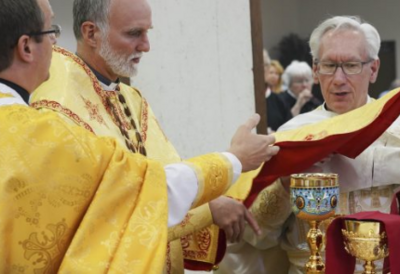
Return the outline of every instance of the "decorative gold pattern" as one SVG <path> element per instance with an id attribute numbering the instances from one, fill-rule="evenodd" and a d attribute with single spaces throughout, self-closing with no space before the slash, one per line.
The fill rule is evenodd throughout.
<path id="1" fill-rule="evenodd" d="M 322 131 L 316 134 L 311 134 L 307 135 L 304 139 L 304 141 L 308 141 L 317 140 L 325 138 L 328 134 L 328 132 L 324 130 L 325 131 Z"/>
<path id="2" fill-rule="evenodd" d="M 66 50 L 59 47 L 54 47 L 54 51 L 62 54 L 71 58 L 85 71 L 87 75 L 91 80 L 93 87 L 95 91 L 101 99 L 103 105 L 109 115 L 113 120 L 116 125 L 118 125 L 118 121 L 114 117 L 112 110 L 107 102 L 107 98 L 112 101 L 113 100 L 118 101 L 117 95 L 115 92 L 109 91 L 105 92 L 102 87 L 100 83 L 89 67 L 84 63 L 84 61 L 74 54 Z M 119 119 L 121 117 L 122 125 L 125 129 L 130 130 L 131 128 L 130 124 L 127 120 L 119 104 L 115 104 Z M 147 122 L 146 118 L 143 119 L 146 124 L 145 128 L 147 129 Z M 124 84 L 120 84 L 121 86 L 125 86 Z M 143 131 L 143 124 L 142 129 Z"/>
<path id="3" fill-rule="evenodd" d="M 385 232 L 380 232 L 381 226 L 379 222 L 369 222 L 346 220 L 345 223 L 346 229 L 342 229 L 342 233 L 345 239 L 344 243 L 346 251 L 353 256 L 366 261 L 364 265 L 365 270 L 364 274 L 375 274 L 375 266 L 373 261 L 387 257 L 389 254 L 389 250 L 387 244 L 387 237 Z"/>
<path id="4" fill-rule="evenodd" d="M 270 219 L 271 218 L 275 219 L 280 212 L 280 201 L 278 196 L 274 190 L 270 190 L 267 188 L 260 193 L 251 209 L 253 215 L 256 219 L 258 221 L 259 225 L 263 227 L 267 226 Z"/>
<path id="5" fill-rule="evenodd" d="M 198 179 L 199 187 L 199 193 L 202 193 L 197 200 L 193 203 L 193 207 L 196 207 L 205 203 L 210 200 L 214 199 L 218 197 L 217 193 L 223 193 L 228 187 L 232 177 L 232 169 L 229 162 L 225 157 L 218 153 L 214 153 L 193 158 L 184 162 L 191 166 L 195 170 Z"/>
<path id="6" fill-rule="evenodd" d="M 140 122 L 141 128 L 141 133 L 143 142 L 145 143 L 147 138 L 148 124 L 149 114 L 148 112 L 149 106 L 146 99 L 144 98 L 142 98 L 142 107 L 141 124 Z M 166 141 L 168 141 L 160 127 L 159 128 L 161 132 L 162 132 L 164 136 Z M 157 121 L 156 118 L 155 120 Z M 158 122 L 157 123 L 158 125 Z"/>
<path id="7" fill-rule="evenodd" d="M 40 236 L 36 232 L 31 234 L 28 239 L 20 243 L 20 244 L 24 250 L 24 256 L 26 260 L 31 261 L 32 267 L 35 274 L 46 273 L 53 273 L 57 272 L 60 263 L 64 255 L 65 248 L 68 243 L 65 242 L 65 233 L 68 228 L 64 220 L 56 224 L 50 224 L 46 226 L 47 230 L 42 232 Z M 32 262 L 31 259 L 35 259 Z"/>
<path id="8" fill-rule="evenodd" d="M 181 241 L 185 258 L 192 258 L 196 260 L 204 261 L 207 257 L 207 252 L 210 246 L 211 242 L 211 237 L 210 228 L 208 227 L 198 231 L 197 231 L 193 234 L 188 235 L 181 238 Z M 196 243 L 197 247 L 198 248 L 189 250 L 190 244 L 190 242 L 195 243 Z M 195 237 L 195 239 L 192 238 Z"/>
<path id="9" fill-rule="evenodd" d="M 80 127 L 70 127 L 58 116 L 52 113 L 40 113 L 34 109 L 24 106 L 0 106 L 0 184 L 4 187 L 0 194 L 0 273 L 103 273 L 108 271 L 112 273 L 160 273 L 164 267 L 167 239 L 167 193 L 165 185 L 165 174 L 161 165 L 136 154 L 128 154 L 112 140 L 105 138 L 97 138 Z M 44 168 L 53 172 L 43 172 Z"/>
<path id="10" fill-rule="evenodd" d="M 86 99 L 82 96 L 81 97 L 84 102 L 85 106 L 89 114 L 90 118 L 90 120 L 94 120 L 98 122 L 100 124 L 104 126 L 106 126 L 106 125 L 102 116 L 99 110 L 99 106 L 97 104 L 93 104 L 91 101 Z"/>
<path id="11" fill-rule="evenodd" d="M 307 273 L 320 274 L 325 273 L 325 266 L 322 259 L 321 253 L 323 249 L 324 240 L 323 235 L 319 227 L 320 221 L 329 218 L 334 214 L 337 202 L 336 199 L 326 201 L 329 196 L 338 193 L 338 178 L 337 174 L 307 173 L 305 174 L 295 174 L 291 175 L 290 189 L 291 195 L 291 201 L 296 217 L 308 221 L 310 228 L 307 234 L 307 242 L 311 255 L 305 267 Z M 324 198 L 326 203 L 324 210 L 320 210 L 320 204 L 323 200 Z M 314 194 L 318 193 L 318 198 L 315 199 Z M 330 207 L 333 203 L 335 207 Z"/>

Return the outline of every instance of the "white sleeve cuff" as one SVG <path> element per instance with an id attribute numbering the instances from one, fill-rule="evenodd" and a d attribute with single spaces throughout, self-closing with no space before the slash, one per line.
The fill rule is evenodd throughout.
<path id="1" fill-rule="evenodd" d="M 180 223 L 184 218 L 186 214 L 190 209 L 194 201 L 197 196 L 198 190 L 198 183 L 196 175 L 194 171 L 186 164 L 179 163 L 177 164 L 171 164 L 164 167 L 166 175 L 168 196 L 168 227 L 171 227 L 175 225 Z"/>
<path id="2" fill-rule="evenodd" d="M 171 227 L 180 223 L 190 209 L 197 196 L 198 190 L 198 183 L 195 171 L 188 165 L 181 163 L 171 164 L 164 167 L 167 182 L 168 202 L 168 227 Z M 242 165 L 236 156 L 228 152 L 221 153 L 227 158 L 232 165 L 233 173 L 232 184 L 237 180 L 241 173 L 242 169 Z"/>

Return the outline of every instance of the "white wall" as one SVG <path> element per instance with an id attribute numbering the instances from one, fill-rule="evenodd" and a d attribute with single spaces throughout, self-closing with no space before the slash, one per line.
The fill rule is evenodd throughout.
<path id="1" fill-rule="evenodd" d="M 150 0 L 153 7 L 153 20 L 154 28 L 151 32 L 150 36 L 152 48 L 150 53 L 142 60 L 139 75 L 131 83 L 141 89 L 150 102 L 166 132 L 181 154 L 186 157 L 206 152 L 226 149 L 237 126 L 254 112 L 254 107 L 251 36 L 250 31 L 249 5 L 247 0 L 234 1 L 230 0 L 205 0 L 199 1 L 189 0 Z"/>
<path id="2" fill-rule="evenodd" d="M 55 14 L 53 21 L 55 23 L 61 25 L 62 29 L 62 34 L 57 43 L 61 46 L 73 52 L 77 51 L 76 50 L 76 44 L 72 28 L 72 10 L 73 0 L 49 0 Z"/>
<path id="3" fill-rule="evenodd" d="M 281 38 L 291 32 L 297 33 L 302 37 L 307 37 L 320 21 L 325 20 L 328 16 L 339 15 L 357 15 L 370 23 L 376 27 L 381 36 L 382 40 L 395 40 L 396 44 L 397 76 L 400 77 L 400 32 L 398 29 L 398 11 L 400 11 L 400 1 L 396 0 L 386 0 L 382 1 L 370 0 L 293 0 L 263 0 L 263 22 L 264 44 L 267 49 L 270 50 L 277 45 Z"/>
<path id="4" fill-rule="evenodd" d="M 182 157 L 186 158 L 207 152 L 224 150 L 229 147 L 230 139 L 237 127 L 242 123 L 255 111 L 250 23 L 249 0 L 167 0 L 149 0 L 153 10 L 153 21 L 154 29 L 150 31 L 151 52 L 142 57 L 138 76 L 131 83 L 140 89 L 151 105 L 167 135 L 177 148 Z M 55 22 L 62 24 L 64 32 L 58 44 L 75 52 L 75 43 L 72 34 L 72 0 L 50 0 L 56 15 Z"/>

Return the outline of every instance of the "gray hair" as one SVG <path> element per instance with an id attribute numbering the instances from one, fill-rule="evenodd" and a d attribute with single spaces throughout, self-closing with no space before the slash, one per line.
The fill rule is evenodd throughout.
<path id="1" fill-rule="evenodd" d="M 77 40 L 82 39 L 81 26 L 85 21 L 90 21 L 94 23 L 101 29 L 102 33 L 105 33 L 108 28 L 108 16 L 110 8 L 110 4 L 111 0 L 74 0 L 73 7 L 73 26 L 74 34 Z"/>
<path id="2" fill-rule="evenodd" d="M 44 15 L 36 0 L 1 0 L 0 5 L 0 71 L 7 69 L 11 64 L 13 60 L 13 51 L 18 42 L 18 39 L 24 34 L 28 35 L 31 33 L 43 31 L 44 25 Z M 43 36 L 33 36 L 34 40 L 39 43 L 43 40 Z"/>
<path id="3" fill-rule="evenodd" d="M 294 60 L 285 70 L 282 76 L 282 79 L 285 85 L 289 87 L 291 85 L 292 79 L 292 78 L 300 76 L 306 76 L 312 79 L 312 70 L 310 66 L 306 62 L 302 61 L 302 62 L 295 60 Z"/>
<path id="4" fill-rule="evenodd" d="M 366 41 L 366 49 L 368 54 L 371 59 L 378 59 L 378 54 L 379 52 L 381 39 L 379 34 L 375 27 L 368 23 L 362 22 L 360 18 L 355 16 L 335 16 L 324 21 L 312 32 L 309 43 L 311 49 L 311 53 L 315 61 L 318 57 L 320 44 L 322 38 L 325 33 L 331 30 L 355 30 L 363 33 Z"/>

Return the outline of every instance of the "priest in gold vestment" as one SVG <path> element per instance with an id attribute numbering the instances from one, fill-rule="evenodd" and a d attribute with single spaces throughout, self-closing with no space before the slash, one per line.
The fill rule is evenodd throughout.
<path id="1" fill-rule="evenodd" d="M 232 169 L 226 157 L 217 153 L 197 157 L 182 163 L 163 165 L 156 161 L 148 159 L 139 154 L 129 153 L 112 138 L 99 138 L 80 127 L 69 125 L 56 114 L 39 112 L 27 106 L 30 93 L 49 78 L 49 67 L 52 56 L 52 48 L 60 31 L 59 27 L 51 24 L 53 14 L 48 0 L 2 0 L 0 7 L 0 109 L 0 273 L 160 273 L 164 267 L 168 236 L 167 227 L 181 221 L 185 213 L 172 202 L 184 195 L 191 197 L 179 205 L 186 209 L 200 205 L 220 195 L 230 186 Z M 250 135 L 252 125 L 247 125 L 238 130 L 239 135 Z M 258 154 L 261 159 L 256 166 L 273 154 L 270 149 Z M 240 143 L 240 136 L 234 136 L 232 145 Z M 263 143 L 266 138 L 251 134 Z"/>
<path id="2" fill-rule="evenodd" d="M 138 90 L 119 82 L 119 76 L 129 77 L 135 74 L 142 54 L 150 50 L 147 32 L 152 26 L 150 8 L 146 0 L 113 0 L 109 1 L 99 0 L 75 0 L 74 5 L 74 30 L 77 41 L 77 55 L 60 48 L 55 48 L 51 70 L 51 79 L 36 90 L 31 99 L 32 106 L 43 111 L 55 111 L 71 123 L 77 124 L 98 135 L 111 136 L 132 152 L 139 152 L 151 159 L 155 159 L 166 164 L 181 161 L 180 157 L 161 129 L 148 103 Z M 184 267 L 183 254 L 187 260 L 203 262 L 209 269 L 218 258 L 217 246 L 220 240 L 219 227 L 211 224 L 219 224 L 229 218 L 233 219 L 224 227 L 228 237 L 235 239 L 241 236 L 247 210 L 241 203 L 227 197 L 223 197 L 190 212 L 182 223 L 169 231 L 170 242 L 166 268 L 166 273 L 182 273 Z M 232 173 L 230 178 L 237 178 L 241 171 L 232 159 Z M 111 11 L 103 16 L 105 10 Z"/>
<path id="3" fill-rule="evenodd" d="M 368 86 L 377 79 L 380 62 L 378 56 L 381 38 L 374 27 L 353 17 L 338 16 L 326 20 L 313 31 L 309 42 L 314 60 L 314 80 L 320 84 L 325 103 L 316 110 L 297 116 L 282 126 L 278 131 L 282 133 L 286 131 L 317 123 L 347 113 L 371 103 L 373 99 L 368 96 Z M 243 241 L 230 245 L 217 273 L 250 273 L 305 273 L 305 265 L 310 254 L 306 241 L 308 224 L 294 217 L 289 200 L 288 184 L 277 181 L 260 193 L 251 208 L 262 229 L 262 237 L 257 237 L 245 232 Z M 392 195 L 400 188 L 400 171 L 398 167 L 400 156 L 400 119 L 397 119 L 381 136 L 357 157 L 353 160 L 342 155 L 334 155 L 317 164 L 313 171 L 339 173 L 340 194 L 338 214 L 350 214 L 366 211 L 378 211 L 389 214 Z M 352 118 L 360 121 L 367 120 L 368 113 L 358 113 L 357 117 Z M 335 126 L 345 131 L 349 124 L 344 123 Z M 361 273 L 363 269 L 360 263 L 356 266 L 356 273 Z M 378 262 L 377 270 L 382 271 L 382 262 Z"/>

